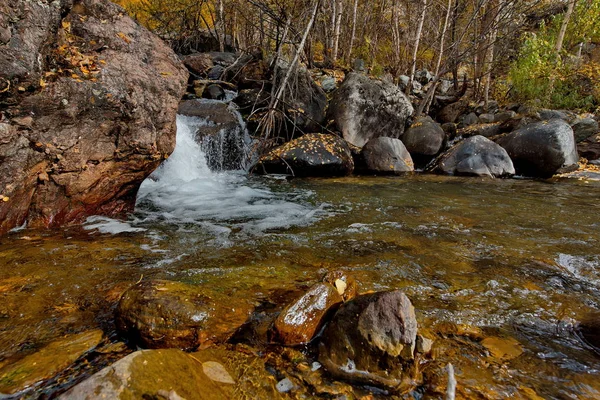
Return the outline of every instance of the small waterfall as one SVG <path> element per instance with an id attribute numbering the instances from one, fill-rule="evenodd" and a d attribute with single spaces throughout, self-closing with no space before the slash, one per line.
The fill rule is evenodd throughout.
<path id="1" fill-rule="evenodd" d="M 207 127 L 211 126 L 206 119 L 179 115 L 177 119 L 177 135 L 176 148 L 170 157 L 147 179 L 141 184 L 136 203 L 136 225 L 146 226 L 155 222 L 182 225 L 194 224 L 218 235 L 228 236 L 233 230 L 248 233 L 258 233 L 270 229 L 276 229 L 308 224 L 314 221 L 317 216 L 323 213 L 322 207 L 315 208 L 307 202 L 312 193 L 293 189 L 274 192 L 269 188 L 268 181 L 248 177 L 243 169 L 235 171 L 218 169 L 213 167 L 230 165 L 228 155 L 231 149 L 228 134 L 219 132 L 208 144 L 198 138 L 199 132 L 205 132 Z M 239 142 L 246 144 L 248 135 L 242 122 L 242 133 L 234 129 L 231 135 L 243 139 Z M 239 151 L 247 158 L 247 148 L 234 147 L 233 152 Z M 240 159 L 236 158 L 242 167 L 247 166 Z"/>

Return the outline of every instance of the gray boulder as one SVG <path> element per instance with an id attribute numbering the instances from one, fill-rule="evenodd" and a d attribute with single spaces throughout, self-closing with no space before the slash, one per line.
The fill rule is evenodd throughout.
<path id="1" fill-rule="evenodd" d="M 528 176 L 539 177 L 550 177 L 555 174 L 573 171 L 578 167 L 579 158 L 572 128 L 564 121 L 560 119 L 555 119 L 531 124 L 513 132 L 503 135 L 496 140 L 498 144 L 504 147 L 513 161 L 517 173 Z"/>
<path id="2" fill-rule="evenodd" d="M 582 142 L 591 136 L 597 134 L 599 131 L 599 125 L 597 121 L 592 118 L 577 118 L 571 126 L 574 132 L 575 139 L 577 143 Z"/>
<path id="3" fill-rule="evenodd" d="M 504 148 L 490 140 L 482 136 L 474 136 L 464 140 L 446 152 L 442 157 L 436 169 L 436 170 L 445 174 L 454 175 L 466 175 L 498 177 L 514 175 L 515 171 L 512 161 Z"/>
<path id="4" fill-rule="evenodd" d="M 389 174 L 400 174 L 414 171 L 414 165 L 411 156 L 404 145 L 401 140 L 387 137 L 378 137 L 370 140 L 362 149 L 362 156 L 365 163 L 367 171 L 374 173 Z"/>
<path id="5" fill-rule="evenodd" d="M 338 89 L 334 92 L 328 114 L 329 118 L 335 121 L 336 128 L 343 134 L 344 139 L 356 146 L 362 147 L 372 138 L 384 136 L 398 138 L 404 133 L 405 125 L 408 118 L 414 111 L 411 102 L 396 85 L 370 79 L 362 74 L 350 73 Z"/>
<path id="6" fill-rule="evenodd" d="M 444 131 L 440 125 L 427 116 L 418 118 L 402 136 L 402 141 L 411 155 L 419 157 L 419 156 L 432 157 L 439 153 L 443 145 L 445 137 Z"/>

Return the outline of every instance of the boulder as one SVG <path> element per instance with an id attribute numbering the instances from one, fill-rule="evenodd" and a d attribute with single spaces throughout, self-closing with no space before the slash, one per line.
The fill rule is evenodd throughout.
<path id="1" fill-rule="evenodd" d="M 186 67 L 189 71 L 191 73 L 199 77 L 203 77 L 207 76 L 209 72 L 215 65 L 211 56 L 207 53 L 194 53 L 182 57 L 182 61 Z"/>
<path id="2" fill-rule="evenodd" d="M 16 0 L 0 4 L 0 15 L 6 15 L 11 34 L 8 43 L 0 43 L 0 85 L 10 81 L 10 89 L 0 93 L 0 103 L 8 105 L 2 110 L 4 125 L 0 148 L 0 196 L 7 200 L 0 203 L 0 234 L 26 222 L 31 226 L 58 226 L 72 222 L 79 222 L 91 215 L 121 216 L 133 210 L 137 190 L 142 182 L 174 149 L 177 105 L 186 90 L 187 72 L 178 58 L 166 44 L 125 15 L 122 8 L 107 0 L 84 0 L 76 3 L 64 1 L 42 2 Z"/>
<path id="3" fill-rule="evenodd" d="M 463 118 L 458 120 L 460 120 L 460 125 L 464 127 L 466 127 L 477 124 L 482 123 L 476 113 L 472 112 L 463 117 Z"/>
<path id="4" fill-rule="evenodd" d="M 404 134 L 401 139 L 409 152 L 415 159 L 419 157 L 431 158 L 440 152 L 444 143 L 445 135 L 444 131 L 440 125 L 427 116 L 425 117 L 419 117 Z"/>
<path id="5" fill-rule="evenodd" d="M 416 377 L 413 357 L 417 339 L 417 323 L 413 306 L 405 294 L 399 291 L 390 291 L 360 295 L 342 305 L 326 328 L 319 344 L 319 361 L 334 377 L 358 383 L 381 387 L 393 390 L 401 390 L 413 384 Z"/>
<path id="6" fill-rule="evenodd" d="M 308 134 L 287 143 L 273 150 L 261 158 L 255 169 L 258 173 L 281 174 L 290 174 L 296 176 L 343 176 L 351 174 L 354 168 L 354 164 L 350 148 L 346 142 L 338 136 L 327 134 Z"/>
<path id="7" fill-rule="evenodd" d="M 264 363 L 257 357 L 237 351 L 231 351 L 220 348 L 210 348 L 191 354 L 175 349 L 151 350 L 143 350 L 135 352 L 107 367 L 75 386 L 58 398 L 63 400 L 74 399 L 88 400 L 97 399 L 122 399 L 221 400 L 237 398 L 274 399 L 281 399 L 282 395 L 277 391 L 273 377 L 266 371 Z"/>
<path id="8" fill-rule="evenodd" d="M 479 121 L 482 123 L 486 124 L 495 122 L 495 115 L 490 113 L 484 113 L 486 114 L 481 114 L 479 117 Z"/>
<path id="9" fill-rule="evenodd" d="M 262 89 L 246 89 L 239 91 L 238 95 L 232 101 L 239 107 L 239 111 L 243 114 L 246 115 L 250 114 L 253 110 L 264 107 L 268 106 L 270 98 L 270 92 Z"/>
<path id="10" fill-rule="evenodd" d="M 578 168 L 579 158 L 572 128 L 565 121 L 558 119 L 549 120 L 527 125 L 513 132 L 501 136 L 495 141 L 506 149 L 514 164 L 517 173 L 527 176 L 540 177 L 550 177 L 555 174 L 569 172 Z"/>
<path id="11" fill-rule="evenodd" d="M 589 138 L 582 142 L 577 144 L 577 148 L 580 155 L 585 158 L 589 160 L 596 160 L 600 159 L 600 135 L 596 135 Z"/>
<path id="12" fill-rule="evenodd" d="M 245 322 L 251 311 L 251 305 L 245 300 L 224 303 L 213 299 L 214 295 L 209 290 L 202 290 L 196 286 L 170 281 L 155 280 L 140 282 L 125 292 L 119 302 L 116 312 L 116 326 L 121 335 L 136 345 L 146 348 L 171 348 L 194 349 L 203 344 L 210 343 L 224 342 Z"/>
<path id="13" fill-rule="evenodd" d="M 203 97 L 205 98 L 217 100 L 223 101 L 226 97 L 226 94 L 223 88 L 220 86 L 216 84 L 212 84 L 207 86 L 203 92 Z"/>
<path id="14" fill-rule="evenodd" d="M 537 111 L 538 116 L 539 115 L 540 119 L 544 121 L 548 121 L 554 119 L 560 119 L 566 122 L 571 123 L 577 118 L 576 114 L 570 111 L 564 110 L 558 110 L 542 109 Z"/>
<path id="15" fill-rule="evenodd" d="M 195 117 L 199 120 L 189 125 L 196 128 L 195 141 L 199 143 L 206 156 L 207 164 L 212 171 L 235 170 L 244 170 L 248 161 L 248 149 L 250 145 L 250 139 L 247 133 L 241 116 L 234 106 L 220 101 L 205 99 L 195 99 L 182 102 L 179 107 L 179 114 L 190 117 Z"/>
<path id="16" fill-rule="evenodd" d="M 473 136 L 462 141 L 445 153 L 441 158 L 436 168 L 440 172 L 451 175 L 466 175 L 479 176 L 498 177 L 514 175 L 515 171 L 513 164 L 505 149 L 492 141 L 482 136 Z"/>
<path id="17" fill-rule="evenodd" d="M 291 130 L 300 129 L 303 133 L 320 132 L 325 119 L 325 111 L 327 104 L 327 98 L 323 89 L 314 82 L 308 70 L 303 67 L 297 67 L 296 75 L 288 82 L 289 88 L 284 93 L 283 106 L 292 122 Z M 283 64 L 277 70 L 277 79 L 280 83 L 284 78 L 289 66 Z"/>
<path id="18" fill-rule="evenodd" d="M 576 143 L 579 143 L 584 141 L 588 138 L 600 132 L 598 122 L 592 118 L 579 118 L 574 121 L 571 126 L 573 130 Z"/>
<path id="19" fill-rule="evenodd" d="M 344 301 L 336 287 L 328 283 L 318 283 L 312 287 L 302 296 L 290 304 L 283 310 L 275 321 L 273 327 L 273 340 L 288 345 L 296 345 L 310 342 L 319 332 L 329 316 L 336 307 Z"/>
<path id="20" fill-rule="evenodd" d="M 407 119 L 414 111 L 411 102 L 397 86 L 379 81 L 373 80 L 359 73 L 349 73 L 339 88 L 334 92 L 332 100 L 329 106 L 328 117 L 334 121 L 337 128 L 349 143 L 361 147 L 365 145 L 371 138 L 384 136 L 386 137 L 399 138 L 404 132 Z"/>
<path id="21" fill-rule="evenodd" d="M 432 81 L 434 78 L 432 74 L 427 70 L 420 70 L 415 73 L 415 80 L 419 82 L 421 85 L 425 85 Z"/>
<path id="22" fill-rule="evenodd" d="M 475 136 L 479 135 L 488 138 L 498 135 L 503 133 L 503 128 L 502 124 L 498 123 L 489 123 L 485 124 L 478 124 L 472 125 L 462 129 L 458 130 L 458 135 L 464 137 L 468 137 Z"/>
<path id="23" fill-rule="evenodd" d="M 493 123 L 494 122 L 499 123 L 503 123 L 509 120 L 514 119 L 517 115 L 515 111 L 509 110 L 507 111 L 500 112 L 496 114 L 495 114 Z"/>
<path id="24" fill-rule="evenodd" d="M 445 106 L 438 112 L 437 116 L 437 120 L 443 123 L 456 123 L 459 117 L 463 114 L 469 109 L 469 104 L 465 101 L 458 101 Z"/>
<path id="25" fill-rule="evenodd" d="M 368 172 L 380 174 L 400 174 L 414 171 L 414 165 L 411 156 L 401 140 L 387 137 L 379 137 L 369 140 L 362 150 L 362 156 Z"/>
<path id="26" fill-rule="evenodd" d="M 327 93 L 329 93 L 335 90 L 337 86 L 337 84 L 336 80 L 334 76 L 324 75 L 320 80 L 320 84 L 322 89 Z"/>

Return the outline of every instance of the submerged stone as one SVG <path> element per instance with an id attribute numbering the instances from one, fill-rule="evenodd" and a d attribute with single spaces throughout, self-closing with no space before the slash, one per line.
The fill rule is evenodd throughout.
<path id="1" fill-rule="evenodd" d="M 101 341 L 103 336 L 103 332 L 99 330 L 95 330 L 73 335 L 69 335 L 46 346 L 34 353 L 16 362 L 8 364 L 0 369 L 0 399 L 5 395 L 11 395 L 23 390 L 39 382 L 53 377 L 68 367 L 80 357 L 95 348 Z"/>
<path id="2" fill-rule="evenodd" d="M 133 353 L 101 371 L 74 387 L 58 398 L 65 400 L 70 399 L 159 399 L 214 400 L 238 398 L 242 397 L 259 399 L 278 399 L 282 397 L 275 387 L 275 378 L 267 372 L 261 360 L 253 356 L 220 348 L 212 348 L 189 354 L 176 349 L 160 350 L 143 350 Z"/>
<path id="3" fill-rule="evenodd" d="M 137 345 L 147 348 L 170 348 L 193 349 L 207 342 L 222 342 L 228 339 L 246 320 L 251 310 L 251 305 L 242 299 L 234 304 L 221 302 L 212 298 L 211 293 L 196 286 L 170 281 L 155 280 L 142 282 L 134 286 L 124 293 L 119 303 L 116 313 L 116 326 L 122 335 Z"/>

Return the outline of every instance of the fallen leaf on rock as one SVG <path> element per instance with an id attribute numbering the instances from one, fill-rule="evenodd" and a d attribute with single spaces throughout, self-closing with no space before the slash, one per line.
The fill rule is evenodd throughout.
<path id="1" fill-rule="evenodd" d="M 202 363 L 203 369 L 204 374 L 209 378 L 214 381 L 227 384 L 235 384 L 235 382 L 231 376 L 227 371 L 222 364 L 213 361 L 210 361 Z"/>

